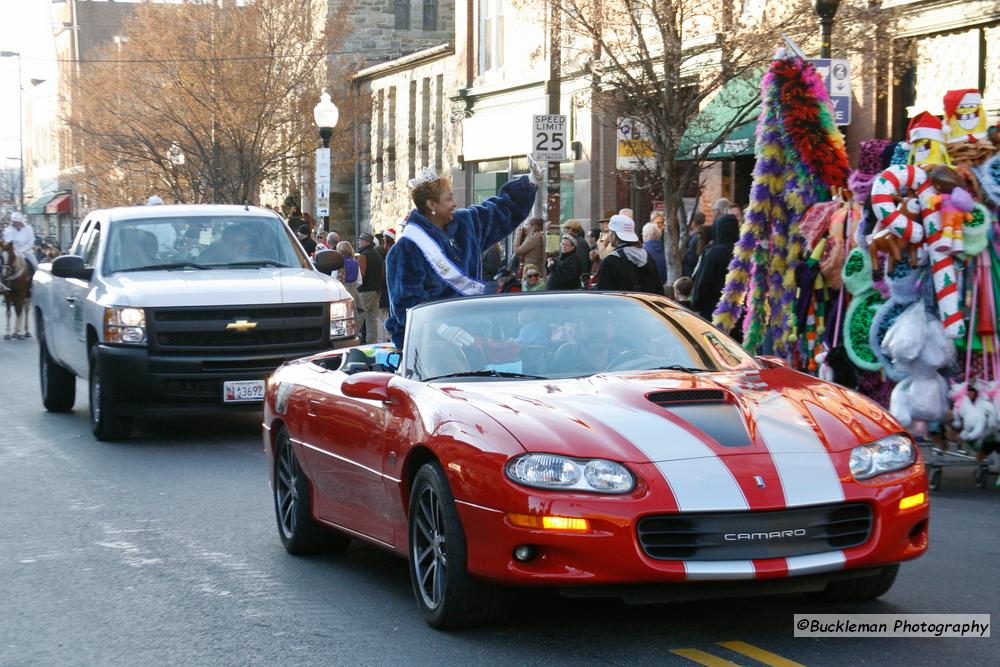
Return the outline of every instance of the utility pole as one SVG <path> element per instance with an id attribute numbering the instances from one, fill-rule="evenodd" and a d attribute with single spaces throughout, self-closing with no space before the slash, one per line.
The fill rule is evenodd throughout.
<path id="1" fill-rule="evenodd" d="M 561 83 L 561 68 L 560 64 L 561 54 L 560 44 L 561 24 L 561 11 L 560 0 L 550 0 L 550 33 L 549 56 L 549 77 L 546 86 L 548 105 L 548 115 L 560 115 L 561 101 L 560 95 Z M 560 222 L 560 161 L 549 161 L 547 171 L 547 229 L 554 229 L 558 230 Z"/>

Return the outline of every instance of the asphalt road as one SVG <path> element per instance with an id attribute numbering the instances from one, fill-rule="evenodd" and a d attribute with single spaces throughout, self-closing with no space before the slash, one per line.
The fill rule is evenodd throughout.
<path id="1" fill-rule="evenodd" d="M 515 618 L 507 626 L 446 634 L 429 629 L 417 615 L 404 560 L 358 543 L 340 557 L 295 558 L 285 554 L 277 538 L 257 420 L 253 417 L 182 419 L 139 422 L 133 440 L 118 444 L 98 443 L 87 427 L 85 385 L 80 381 L 76 411 L 65 415 L 47 414 L 39 401 L 35 341 L 0 342 L 0 594 L 0 665 L 108 665 L 549 664 L 874 665 L 996 665 L 1000 640 L 994 639 L 817 639 L 793 637 L 793 613 L 990 613 L 1000 604 L 1000 489 L 976 490 L 967 469 L 946 471 L 943 490 L 932 499 L 932 548 L 924 558 L 904 566 L 894 588 L 878 602 L 822 606 L 798 596 L 631 607 L 610 601 L 578 601 L 540 593 L 524 596 Z"/>

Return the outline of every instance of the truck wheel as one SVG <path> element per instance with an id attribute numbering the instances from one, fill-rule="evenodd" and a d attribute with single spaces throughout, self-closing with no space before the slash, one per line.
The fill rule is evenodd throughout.
<path id="1" fill-rule="evenodd" d="M 46 410 L 53 412 L 68 412 L 72 410 L 75 401 L 76 379 L 74 374 L 56 363 L 48 351 L 44 336 L 39 335 L 39 365 L 40 385 L 43 403 Z"/>
<path id="2" fill-rule="evenodd" d="M 131 433 L 133 421 L 131 417 L 123 417 L 115 414 L 111 402 L 101 390 L 101 380 L 97 357 L 96 348 L 92 348 L 89 355 L 89 412 L 91 429 L 95 437 L 101 441 L 110 441 L 127 439 Z"/>

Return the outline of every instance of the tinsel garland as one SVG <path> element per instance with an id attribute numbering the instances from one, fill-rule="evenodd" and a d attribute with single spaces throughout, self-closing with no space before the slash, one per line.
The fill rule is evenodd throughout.
<path id="1" fill-rule="evenodd" d="M 745 302 L 749 314 L 743 347 L 790 356 L 795 343 L 793 307 L 796 291 L 795 273 L 804 245 L 798 226 L 799 220 L 808 208 L 826 196 L 831 187 L 846 187 L 849 169 L 843 138 L 834 122 L 824 84 L 812 65 L 797 58 L 775 60 L 761 82 L 762 110 L 757 129 L 756 162 L 748 209 L 727 275 L 721 300 L 713 314 L 713 323 L 726 331 L 732 331 Z M 749 285 L 753 288 L 746 300 Z"/>

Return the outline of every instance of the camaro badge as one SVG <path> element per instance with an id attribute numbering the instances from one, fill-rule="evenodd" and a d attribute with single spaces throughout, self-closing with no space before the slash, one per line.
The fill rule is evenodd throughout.
<path id="1" fill-rule="evenodd" d="M 231 330 L 241 332 L 248 331 L 257 327 L 257 323 L 243 319 L 232 322 L 226 324 L 226 330 Z"/>
<path id="2" fill-rule="evenodd" d="M 754 476 L 754 479 L 759 488 L 765 488 L 766 485 L 764 479 L 760 476 Z"/>

